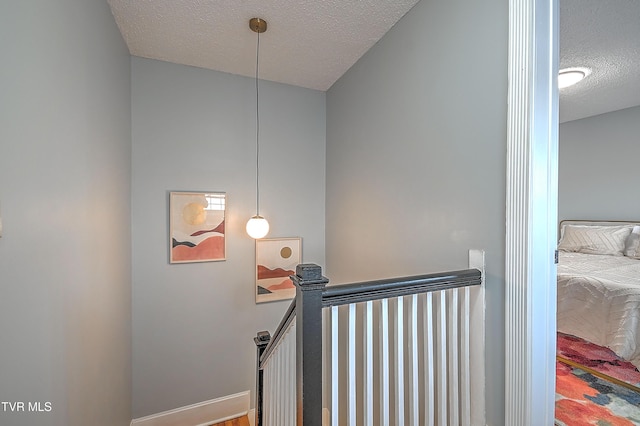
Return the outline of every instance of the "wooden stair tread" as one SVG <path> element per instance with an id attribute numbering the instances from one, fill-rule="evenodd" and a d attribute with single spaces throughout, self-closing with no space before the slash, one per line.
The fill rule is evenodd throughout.
<path id="1" fill-rule="evenodd" d="M 247 415 L 234 419 L 229 420 L 211 425 L 212 426 L 250 426 L 250 424 L 249 419 Z"/>

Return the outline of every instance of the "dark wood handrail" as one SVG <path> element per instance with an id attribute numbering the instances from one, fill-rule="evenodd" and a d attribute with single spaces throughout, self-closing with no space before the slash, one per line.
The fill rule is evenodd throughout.
<path id="1" fill-rule="evenodd" d="M 403 296 L 477 285 L 480 285 L 482 281 L 481 272 L 475 268 L 463 270 L 397 278 L 393 278 L 326 287 L 323 293 L 323 307 L 335 306 Z"/>

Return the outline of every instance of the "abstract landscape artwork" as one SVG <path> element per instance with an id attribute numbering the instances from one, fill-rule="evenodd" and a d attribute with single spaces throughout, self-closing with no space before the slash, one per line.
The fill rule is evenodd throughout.
<path id="1" fill-rule="evenodd" d="M 225 260 L 225 220 L 226 194 L 218 192 L 170 192 L 170 263 L 204 262 Z"/>
<path id="2" fill-rule="evenodd" d="M 283 238 L 281 239 L 264 239 L 256 240 L 256 303 L 259 303 L 282 300 L 291 299 L 295 297 L 296 290 L 294 285 L 289 276 L 295 274 L 296 267 L 301 261 L 301 238 Z"/>

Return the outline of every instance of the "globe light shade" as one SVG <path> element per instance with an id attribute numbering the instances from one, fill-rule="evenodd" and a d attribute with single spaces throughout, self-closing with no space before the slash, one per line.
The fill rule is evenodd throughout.
<path id="1" fill-rule="evenodd" d="M 246 226 L 246 230 L 249 236 L 255 239 L 259 239 L 264 237 L 268 234 L 269 230 L 269 223 L 263 216 L 255 215 L 247 222 Z"/>

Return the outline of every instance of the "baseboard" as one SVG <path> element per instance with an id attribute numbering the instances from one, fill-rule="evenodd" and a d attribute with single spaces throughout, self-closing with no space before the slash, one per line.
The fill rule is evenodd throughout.
<path id="1" fill-rule="evenodd" d="M 178 425 L 206 426 L 215 423 L 243 416 L 250 413 L 250 391 L 245 391 L 239 393 L 191 405 L 171 410 L 132 420 L 131 426 L 173 426 Z"/>

